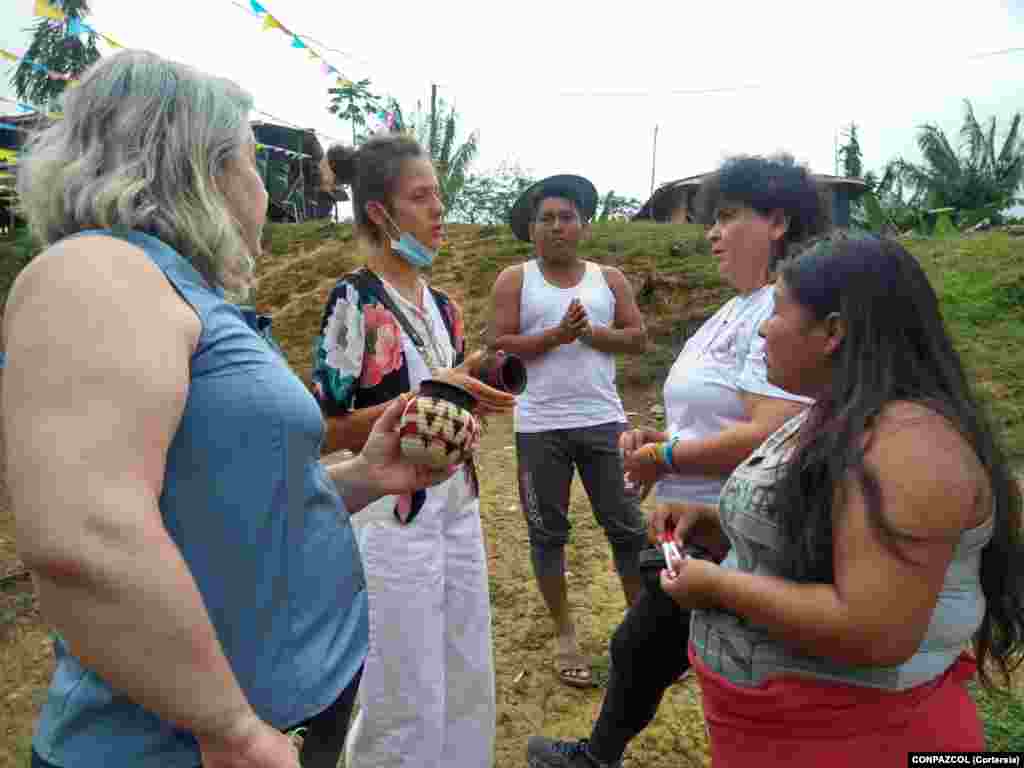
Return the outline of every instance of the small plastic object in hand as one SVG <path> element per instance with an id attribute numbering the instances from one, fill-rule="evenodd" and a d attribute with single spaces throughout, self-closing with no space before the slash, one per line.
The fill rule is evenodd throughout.
<path id="1" fill-rule="evenodd" d="M 664 531 L 661 536 L 661 546 L 665 559 L 666 567 L 672 575 L 677 572 L 678 568 L 689 555 L 681 553 L 674 541 L 673 534 L 668 531 Z"/>

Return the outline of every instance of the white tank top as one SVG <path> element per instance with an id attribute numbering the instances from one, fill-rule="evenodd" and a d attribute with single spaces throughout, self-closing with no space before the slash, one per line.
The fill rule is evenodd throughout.
<path id="1" fill-rule="evenodd" d="M 562 345 L 527 363 L 528 383 L 526 390 L 518 399 L 514 415 L 515 432 L 538 432 L 626 422 L 616 383 L 615 359 L 613 355 L 595 350 L 578 340 L 568 345 Z M 564 289 L 548 283 L 535 259 L 523 264 L 523 281 L 520 300 L 520 335 L 535 335 L 559 325 L 573 298 L 580 298 L 592 326 L 612 326 L 615 314 L 615 299 L 599 265 L 587 261 L 583 278 L 575 287 Z"/>

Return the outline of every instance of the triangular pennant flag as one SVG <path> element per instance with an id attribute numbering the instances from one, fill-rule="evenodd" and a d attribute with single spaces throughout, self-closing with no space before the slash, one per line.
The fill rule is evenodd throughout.
<path id="1" fill-rule="evenodd" d="M 111 47 L 118 48 L 122 48 L 125 47 L 107 35 L 100 35 Z"/>
<path id="2" fill-rule="evenodd" d="M 308 47 L 298 36 L 294 35 L 292 37 L 292 47 L 300 49 Z"/>
<path id="3" fill-rule="evenodd" d="M 314 50 L 312 49 L 308 49 L 309 51 L 309 55 L 310 59 L 315 60 L 316 60 L 320 59 L 320 55 Z"/>
<path id="4" fill-rule="evenodd" d="M 33 107 L 19 102 L 16 106 L 17 111 L 21 113 L 30 113 L 35 111 Z"/>
<path id="5" fill-rule="evenodd" d="M 80 36 L 85 30 L 84 26 L 79 18 L 72 18 L 68 21 L 67 36 Z"/>
<path id="6" fill-rule="evenodd" d="M 322 62 L 321 69 L 322 73 L 326 76 L 331 74 L 331 66 L 326 62 Z"/>
<path id="7" fill-rule="evenodd" d="M 0 49 L 0 57 L 12 61 L 18 61 L 20 58 L 13 53 L 5 50 Z"/>
<path id="8" fill-rule="evenodd" d="M 34 15 L 60 21 L 64 20 L 65 14 L 59 9 L 55 7 L 47 0 L 35 0 L 34 9 Z"/>
<path id="9" fill-rule="evenodd" d="M 283 30 L 283 26 L 272 15 L 268 13 L 264 21 L 263 28 L 265 30 L 274 29 L 274 28 Z"/>
<path id="10" fill-rule="evenodd" d="M 338 86 L 343 87 L 347 87 L 352 86 L 354 82 L 344 77 L 338 77 L 337 82 Z"/>
<path id="11" fill-rule="evenodd" d="M 259 3 L 254 0 L 250 0 L 250 4 L 252 9 L 255 13 L 260 14 L 266 13 L 266 9 Z"/>
<path id="12" fill-rule="evenodd" d="M 17 126 L 11 124 L 0 122 L 0 129 L 10 130 L 15 131 L 19 130 Z"/>

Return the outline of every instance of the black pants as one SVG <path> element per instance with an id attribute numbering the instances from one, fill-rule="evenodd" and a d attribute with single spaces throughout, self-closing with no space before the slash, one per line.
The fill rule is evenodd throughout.
<path id="1" fill-rule="evenodd" d="M 610 677 L 600 714 L 593 728 L 590 741 L 590 752 L 602 762 L 613 762 L 621 758 L 629 742 L 649 724 L 655 715 L 665 692 L 690 666 L 687 653 L 690 618 L 690 612 L 683 609 L 648 579 L 643 591 L 613 635 L 610 644 Z"/>
<path id="2" fill-rule="evenodd" d="M 362 670 L 361 669 L 341 694 L 338 699 L 325 710 L 311 718 L 286 729 L 288 731 L 301 727 L 307 727 L 299 760 L 304 768 L 336 768 L 345 744 L 350 718 L 354 705 Z M 51 764 L 41 759 L 33 748 L 31 760 L 31 768 L 57 768 Z"/>

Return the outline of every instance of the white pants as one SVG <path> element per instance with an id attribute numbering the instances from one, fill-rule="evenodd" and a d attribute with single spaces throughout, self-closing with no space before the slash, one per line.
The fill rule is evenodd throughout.
<path id="1" fill-rule="evenodd" d="M 404 766 L 423 768 L 489 768 L 493 765 L 496 722 L 496 707 L 487 566 L 477 499 L 472 497 L 464 468 L 442 485 L 428 490 L 426 503 L 409 526 L 399 525 L 393 515 L 394 497 L 387 497 L 354 517 L 366 574 L 369 602 L 369 649 L 359 690 L 360 711 L 349 733 L 346 750 L 346 768 L 386 768 Z"/>

